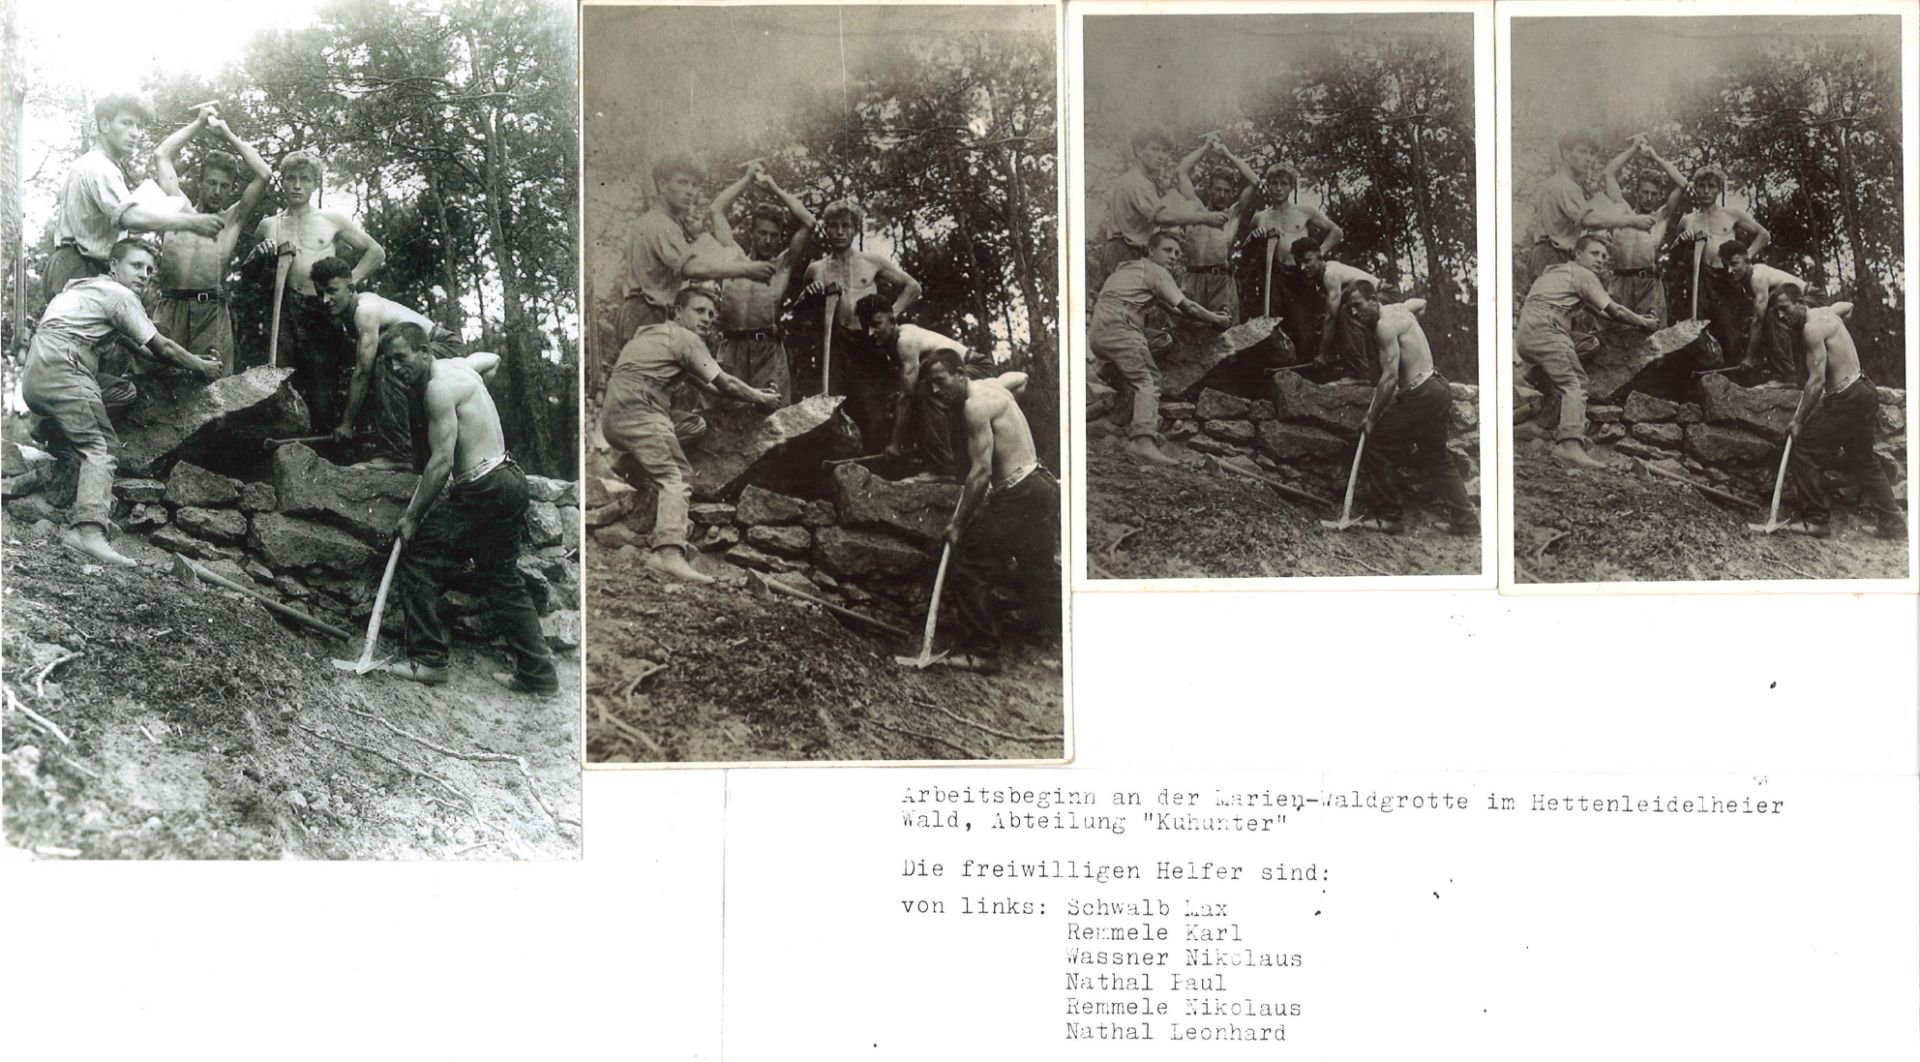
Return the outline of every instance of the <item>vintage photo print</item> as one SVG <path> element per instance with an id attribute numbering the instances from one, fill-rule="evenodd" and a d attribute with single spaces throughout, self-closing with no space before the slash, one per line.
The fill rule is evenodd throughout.
<path id="1" fill-rule="evenodd" d="M 2 16 L 0 276 L 4 389 L 4 620 L 4 842 L 40 858 L 550 859 L 578 857 L 580 833 L 576 17 L 571 3 L 511 0 L 440 6 L 375 0 L 199 11 L 196 3 L 102 38 L 60 5 L 30 4 Z"/>
<path id="2" fill-rule="evenodd" d="M 588 764 L 1056 760 L 1066 757 L 1061 492 L 1057 7 L 1041 4 L 966 5 L 595 6 L 583 9 L 588 357 L 586 725 Z"/>
<path id="3" fill-rule="evenodd" d="M 1901 14 L 1803 8 L 1675 18 L 1638 4 L 1627 17 L 1605 17 L 1623 8 L 1524 8 L 1510 17 L 1510 227 L 1512 293 L 1501 351 L 1510 371 L 1511 586 L 1764 583 L 1796 590 L 1835 580 L 1890 589 L 1912 584 L 1912 539 L 1909 512 L 1909 183 Z"/>
<path id="4" fill-rule="evenodd" d="M 1282 586 L 1320 578 L 1436 577 L 1464 585 L 1491 585 L 1489 522 L 1482 519 L 1481 360 L 1480 110 L 1491 103 L 1475 62 L 1486 13 L 1464 5 L 1382 13 L 1293 6 L 1232 6 L 1205 13 L 1109 5 L 1076 10 L 1082 79 L 1075 251 L 1086 280 L 1071 308 L 1085 361 L 1084 503 L 1088 589 L 1113 581 L 1272 579 Z"/>

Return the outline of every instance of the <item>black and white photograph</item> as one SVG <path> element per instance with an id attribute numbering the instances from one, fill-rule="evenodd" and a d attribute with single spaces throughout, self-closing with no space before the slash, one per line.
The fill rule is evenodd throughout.
<path id="1" fill-rule="evenodd" d="M 12 8 L 4 19 L 4 206 L 0 244 L 4 302 L 4 836 L 9 847 L 44 859 L 573 859 L 580 850 L 577 20 L 571 4 L 536 0 L 418 3 L 340 0 L 306 4 L 193 4 L 150 18 L 94 9 L 95 23 L 52 3 Z"/>
<path id="2" fill-rule="evenodd" d="M 1510 19 L 1512 340 L 1502 357 L 1511 365 L 1512 584 L 1777 583 L 1804 589 L 1810 580 L 1898 581 L 1912 578 L 1906 392 L 1913 365 L 1907 347 L 1906 234 L 1900 16 L 1758 14 L 1699 17 L 1520 17 Z"/>
<path id="3" fill-rule="evenodd" d="M 583 21 L 588 444 L 585 486 L 587 759 L 590 764 L 1060 760 L 1066 756 L 1061 493 L 1057 6 L 979 5 L 586 6 Z"/>
<path id="4" fill-rule="evenodd" d="M 1482 511 L 1481 375 L 1479 177 L 1475 14 L 1468 10 L 1344 14 L 1295 9 L 1197 14 L 1107 14 L 1095 7 L 1081 19 L 1084 147 L 1077 253 L 1084 257 L 1084 298 L 1073 305 L 1087 369 L 1084 491 L 1087 574 L 1091 580 L 1307 579 L 1325 577 L 1479 577 L 1491 568 Z"/>

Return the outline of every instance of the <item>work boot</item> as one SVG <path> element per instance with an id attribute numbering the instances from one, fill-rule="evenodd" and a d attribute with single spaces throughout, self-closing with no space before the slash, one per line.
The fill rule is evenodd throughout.
<path id="1" fill-rule="evenodd" d="M 681 548 L 669 546 L 657 548 L 646 558 L 645 567 L 662 575 L 699 585 L 712 584 L 716 580 L 693 569 Z"/>
<path id="2" fill-rule="evenodd" d="M 1880 519 L 1876 528 L 1877 537 L 1887 540 L 1905 540 L 1907 536 L 1907 529 L 1903 519 L 1896 516 L 1889 516 Z"/>
<path id="3" fill-rule="evenodd" d="M 539 695 L 551 694 L 558 691 L 558 679 L 550 679 L 544 683 L 536 683 L 513 673 L 501 671 L 489 673 L 492 680 L 511 691 Z"/>
<path id="4" fill-rule="evenodd" d="M 1355 519 L 1348 527 L 1374 531 L 1390 535 L 1397 535 L 1404 532 L 1404 523 L 1402 519 L 1369 515 Z"/>
<path id="5" fill-rule="evenodd" d="M 137 562 L 119 553 L 107 542 L 103 530 L 96 524 L 86 523 L 71 527 L 61 534 L 61 541 L 67 547 L 104 564 L 132 567 L 137 566 Z"/>
<path id="6" fill-rule="evenodd" d="M 1553 457 L 1563 464 L 1576 468 L 1603 470 L 1609 467 L 1606 464 L 1593 458 L 1588 452 L 1582 440 L 1568 439 L 1557 442 L 1552 451 Z"/>
<path id="7" fill-rule="evenodd" d="M 1139 462 L 1150 465 L 1165 466 L 1178 466 L 1179 461 L 1162 453 L 1152 437 L 1143 435 L 1132 438 L 1125 447 L 1125 452 Z"/>
<path id="8" fill-rule="evenodd" d="M 1447 527 L 1447 533 L 1453 536 L 1464 537 L 1478 537 L 1481 532 L 1480 516 L 1477 511 L 1469 510 L 1453 514 Z"/>
<path id="9" fill-rule="evenodd" d="M 410 660 L 404 661 L 388 661 L 380 664 L 374 669 L 411 681 L 427 685 L 438 685 L 445 684 L 449 677 L 448 669 L 443 667 L 433 667 Z"/>
<path id="10" fill-rule="evenodd" d="M 1802 515 L 1781 522 L 1778 530 L 1799 534 L 1803 534 L 1816 539 L 1825 539 L 1831 537 L 1833 532 L 1830 520 L 1815 520 Z"/>

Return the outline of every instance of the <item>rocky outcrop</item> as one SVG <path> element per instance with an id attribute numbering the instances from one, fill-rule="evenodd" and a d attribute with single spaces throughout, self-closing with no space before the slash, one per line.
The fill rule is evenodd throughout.
<path id="1" fill-rule="evenodd" d="M 147 377 L 140 382 L 141 396 L 119 429 L 121 473 L 139 477 L 164 477 L 179 460 L 189 460 L 213 470 L 241 474 L 261 456 L 266 437 L 303 435 L 311 429 L 307 408 L 291 386 L 292 369 L 261 366 L 208 384 L 196 377 L 165 375 Z"/>
<path id="2" fill-rule="evenodd" d="M 273 456 L 268 474 L 277 499 L 277 511 L 286 515 L 303 517 L 342 528 L 369 543 L 380 543 L 392 535 L 413 495 L 418 476 L 407 472 L 371 470 L 336 466 L 305 445 L 295 444 L 280 447 Z"/>
<path id="3" fill-rule="evenodd" d="M 768 414 L 742 410 L 709 414 L 707 431 L 686 448 L 693 471 L 693 494 L 699 500 L 727 500 L 735 497 L 748 485 L 768 486 L 810 478 L 824 460 L 855 455 L 859 452 L 859 432 L 840 409 L 845 399 L 840 396 L 815 396 Z"/>
<path id="4" fill-rule="evenodd" d="M 839 522 L 846 525 L 886 528 L 923 541 L 938 540 L 954 513 L 960 494 L 960 486 L 950 483 L 889 481 L 856 464 L 847 464 L 836 467 L 833 476 L 835 503 Z"/>

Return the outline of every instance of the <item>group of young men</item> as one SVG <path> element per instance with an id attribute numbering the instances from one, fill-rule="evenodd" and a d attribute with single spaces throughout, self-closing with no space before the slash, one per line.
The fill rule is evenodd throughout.
<path id="1" fill-rule="evenodd" d="M 1058 481 L 1038 461 L 1027 420 L 1015 399 L 1025 385 L 1024 373 L 998 373 L 990 355 L 903 319 L 923 293 L 920 283 L 889 257 L 859 248 L 865 216 L 858 202 L 843 198 L 815 215 L 756 161 L 712 197 L 702 219 L 696 213 L 705 174 L 687 157 L 669 157 L 653 165 L 654 202 L 629 225 L 616 357 L 594 368 L 603 385 L 599 428 L 609 447 L 638 467 L 658 495 L 646 566 L 664 576 L 702 585 L 714 581 L 693 566 L 687 531 L 693 469 L 684 448 L 706 432 L 700 409 L 731 401 L 770 412 L 814 394 L 840 395 L 868 450 L 920 465 L 924 475 L 960 478 L 964 496 L 944 535 L 958 549 L 961 602 L 985 628 L 995 625 L 983 606 L 987 585 L 1010 582 L 1037 609 L 1057 614 Z M 819 346 L 796 341 L 787 323 L 808 314 L 816 299 L 823 300 Z M 762 200 L 749 211 L 750 238 L 744 248 L 734 238 L 733 208 L 751 188 Z"/>
<path id="2" fill-rule="evenodd" d="M 1535 192 L 1531 242 L 1523 255 L 1525 295 L 1515 327 L 1515 349 L 1533 382 L 1558 400 L 1550 415 L 1554 458 L 1574 468 L 1605 469 L 1587 438 L 1587 374 L 1582 360 L 1600 349 L 1594 322 L 1636 334 L 1665 328 L 1673 315 L 1662 274 L 1669 228 L 1684 205 L 1678 236 L 1689 265 L 1688 319 L 1706 319 L 1709 334 L 1743 379 L 1800 383 L 1802 395 L 1787 431 L 1793 445 L 1787 459 L 1800 511 L 1792 526 L 1818 538 L 1831 534 L 1832 507 L 1821 470 L 1832 465 L 1850 474 L 1882 537 L 1905 538 L 1905 518 L 1873 449 L 1877 419 L 1875 394 L 1845 323 L 1852 304 L 1809 305 L 1807 281 L 1757 260 L 1771 235 L 1748 211 L 1724 202 L 1728 176 L 1719 166 L 1702 165 L 1690 179 L 1639 135 L 1600 167 L 1601 146 L 1590 136 L 1574 132 L 1557 141 L 1555 170 Z M 1621 172 L 1636 159 L 1641 164 L 1630 195 L 1622 188 Z"/>
<path id="3" fill-rule="evenodd" d="M 1435 369 L 1429 344 L 1419 322 L 1423 299 L 1382 304 L 1378 277 L 1328 257 L 1344 236 L 1341 228 L 1317 208 L 1296 201 L 1300 171 L 1288 163 L 1271 164 L 1262 176 L 1213 134 L 1175 164 L 1171 139 L 1153 130 L 1132 137 L 1130 168 L 1109 186 L 1100 222 L 1105 232 L 1088 284 L 1098 292 L 1088 323 L 1089 347 L 1117 391 L 1111 424 L 1093 424 L 1093 430 L 1125 432 L 1125 453 L 1147 465 L 1179 464 L 1159 448 L 1159 358 L 1172 346 L 1165 315 L 1174 314 L 1205 329 L 1227 329 L 1249 316 L 1274 318 L 1286 342 L 1267 346 L 1269 368 L 1301 368 L 1310 376 L 1374 379 L 1378 386 L 1362 427 L 1368 510 L 1360 525 L 1394 534 L 1403 529 L 1404 501 L 1395 467 L 1410 464 L 1447 510 L 1451 533 L 1479 534 L 1478 513 L 1445 446 L 1452 412 L 1447 381 Z M 1234 256 L 1254 255 L 1258 291 L 1242 293 Z M 1194 169 L 1211 154 L 1221 162 L 1196 187 Z"/>
<path id="4" fill-rule="evenodd" d="M 349 441 L 370 391 L 375 400 L 376 465 L 421 471 L 424 478 L 397 530 L 404 542 L 401 580 L 410 659 L 388 670 L 422 682 L 446 682 L 447 628 L 439 616 L 440 590 L 430 556 L 470 557 L 516 663 L 513 673 L 494 676 L 514 689 L 545 693 L 557 687 L 553 663 L 516 563 L 528 499 L 525 478 L 507 453 L 497 412 L 481 378 L 499 364 L 493 353 L 463 354 L 451 333 L 421 314 L 356 286 L 385 262 L 385 251 L 350 215 L 314 203 L 324 173 L 317 155 L 294 151 L 278 163 L 281 209 L 259 221 L 257 253 L 275 262 L 274 303 L 280 311 L 265 357 L 244 358 L 235 344 L 228 281 L 241 231 L 267 193 L 275 171 L 207 104 L 155 149 L 152 183 L 132 181 L 141 168 L 134 151 L 153 114 L 137 97 L 108 96 L 94 108 L 99 145 L 76 161 L 62 188 L 53 226 L 55 244 L 44 275 L 48 304 L 31 342 L 21 379 L 23 398 L 55 461 L 6 486 L 8 496 L 74 483 L 63 542 L 92 560 L 111 565 L 135 565 L 108 542 L 118 440 L 111 416 L 139 399 L 139 384 L 115 372 L 128 353 L 153 358 L 154 366 L 130 365 L 129 377 L 176 370 L 194 373 L 209 382 L 270 360 L 293 367 L 293 384 L 318 425 Z M 181 184 L 178 155 L 190 141 L 210 133 L 222 146 L 199 156 L 188 188 Z M 359 256 L 352 266 L 336 256 L 342 246 Z M 156 309 L 150 318 L 144 299 L 157 294 Z M 158 248 L 140 234 L 159 234 Z"/>

